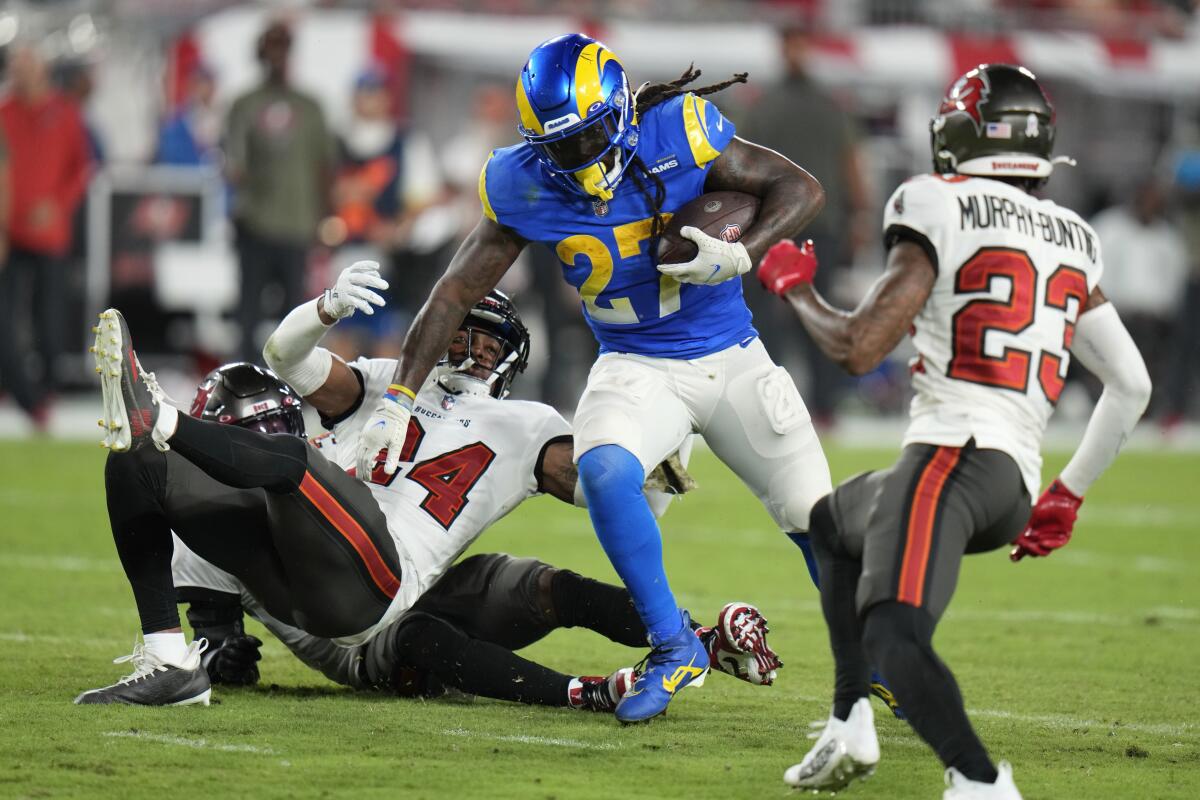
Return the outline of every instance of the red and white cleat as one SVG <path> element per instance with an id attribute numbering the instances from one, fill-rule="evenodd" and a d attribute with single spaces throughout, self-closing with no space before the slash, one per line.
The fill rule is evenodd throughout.
<path id="1" fill-rule="evenodd" d="M 696 633 L 704 642 L 710 656 L 711 667 L 756 685 L 771 685 L 783 663 L 767 642 L 768 625 L 766 619 L 754 605 L 736 602 L 728 604 L 720 611 L 715 627 L 698 629 Z"/>

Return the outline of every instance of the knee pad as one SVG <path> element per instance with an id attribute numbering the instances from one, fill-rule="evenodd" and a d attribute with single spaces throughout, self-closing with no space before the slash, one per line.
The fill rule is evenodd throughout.
<path id="1" fill-rule="evenodd" d="M 623 500 L 634 497 L 642 499 L 642 488 L 645 478 L 641 463 L 631 452 L 617 445 L 602 445 L 585 452 L 578 461 L 578 475 L 589 505 L 593 507 L 606 501 Z"/>

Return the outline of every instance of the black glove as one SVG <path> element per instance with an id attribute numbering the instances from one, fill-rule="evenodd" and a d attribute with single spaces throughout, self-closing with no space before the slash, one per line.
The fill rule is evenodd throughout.
<path id="1" fill-rule="evenodd" d="M 259 681 L 260 675 L 257 663 L 261 658 L 259 650 L 263 643 L 255 636 L 242 633 L 216 642 L 210 642 L 209 647 L 202 656 L 201 661 L 213 684 L 244 686 L 254 685 Z"/>

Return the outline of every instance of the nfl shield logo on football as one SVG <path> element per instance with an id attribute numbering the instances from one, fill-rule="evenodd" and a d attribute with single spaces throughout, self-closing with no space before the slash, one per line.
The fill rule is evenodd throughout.
<path id="1" fill-rule="evenodd" d="M 736 224 L 729 224 L 724 227 L 720 233 L 720 238 L 728 243 L 733 243 L 739 241 L 742 234 L 740 225 Z"/>
<path id="2" fill-rule="evenodd" d="M 456 396 L 449 394 L 443 396 L 441 402 L 441 406 L 444 410 L 449 411 L 453 408 L 456 403 Z"/>
<path id="3" fill-rule="evenodd" d="M 596 216 L 601 217 L 606 217 L 609 213 L 609 206 L 608 202 L 602 199 L 595 199 L 593 202 L 593 209 Z"/>

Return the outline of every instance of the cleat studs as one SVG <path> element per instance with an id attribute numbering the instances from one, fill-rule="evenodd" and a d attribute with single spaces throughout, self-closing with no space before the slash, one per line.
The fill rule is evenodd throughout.
<path id="1" fill-rule="evenodd" d="M 92 326 L 91 329 L 91 333 L 93 334 L 97 334 L 101 331 L 100 330 L 99 326 Z"/>
<path id="2" fill-rule="evenodd" d="M 102 368 L 99 366 L 95 366 L 94 371 L 98 374 L 102 374 L 103 372 Z"/>
<path id="3" fill-rule="evenodd" d="M 115 370 L 109 372 L 110 377 L 120 377 L 120 372 Z"/>
<path id="4" fill-rule="evenodd" d="M 98 426 L 103 428 L 107 428 L 108 426 L 105 420 L 103 419 L 98 419 L 97 422 Z"/>

